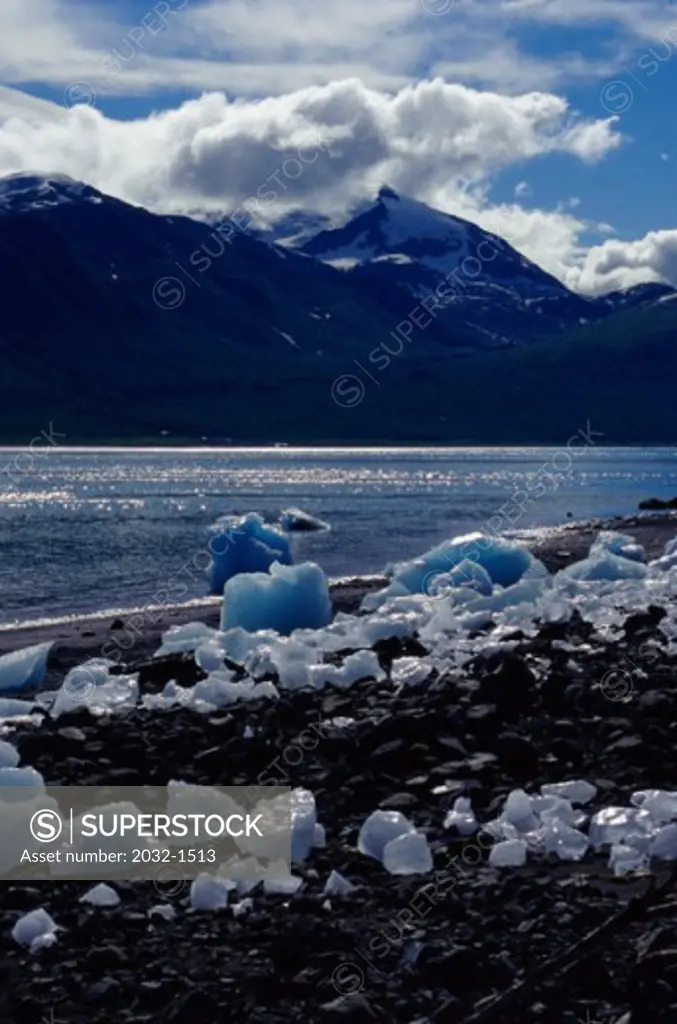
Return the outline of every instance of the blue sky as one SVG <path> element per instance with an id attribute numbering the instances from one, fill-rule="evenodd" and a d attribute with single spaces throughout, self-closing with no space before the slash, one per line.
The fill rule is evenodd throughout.
<path id="1" fill-rule="evenodd" d="M 335 5 L 314 0 L 3 0 L 0 55 L 0 173 L 29 170 L 68 172 L 120 197 L 156 209 L 206 215 L 239 205 L 309 131 L 332 135 L 339 158 L 321 162 L 265 214 L 271 219 L 297 206 L 338 218 L 385 181 L 427 202 L 494 228 L 572 286 L 593 292 L 655 278 L 677 281 L 677 207 L 673 180 L 677 160 L 673 105 L 677 90 L 677 4 L 661 0 L 343 0 Z"/>

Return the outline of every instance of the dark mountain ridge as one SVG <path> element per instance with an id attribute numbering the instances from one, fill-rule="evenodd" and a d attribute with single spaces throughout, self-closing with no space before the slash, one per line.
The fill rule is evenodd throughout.
<path id="1" fill-rule="evenodd" d="M 608 424 L 607 442 L 673 441 L 673 415 L 667 403 L 675 367 L 676 292 L 667 286 L 650 284 L 595 300 L 575 295 L 496 236 L 387 190 L 343 229 L 321 231 L 296 251 L 237 232 L 228 242 L 212 226 L 184 217 L 158 216 L 60 176 L 16 175 L 0 180 L 1 389 L 0 439 L 20 444 L 49 422 L 74 441 L 156 440 L 167 431 L 173 440 L 230 439 L 236 442 L 402 442 L 555 443 L 597 409 Z M 458 283 L 449 301 L 434 308 L 424 329 L 419 318 L 406 343 L 395 331 L 450 277 Z M 460 276 L 477 246 L 497 253 L 473 275 Z"/>

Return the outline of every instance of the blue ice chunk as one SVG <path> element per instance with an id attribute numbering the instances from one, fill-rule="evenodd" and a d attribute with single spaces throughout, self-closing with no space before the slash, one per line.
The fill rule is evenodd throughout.
<path id="1" fill-rule="evenodd" d="M 220 518 L 213 527 L 209 545 L 212 561 L 209 567 L 210 589 L 215 593 L 222 593 L 225 583 L 237 574 L 267 572 L 274 561 L 288 566 L 294 562 L 286 534 L 276 526 L 269 524 L 257 513 L 249 513 L 241 517 L 229 516 Z"/>
<path id="2" fill-rule="evenodd" d="M 376 810 L 365 821 L 362 826 L 358 838 L 358 849 L 364 854 L 378 860 L 382 860 L 386 846 L 392 841 L 404 835 L 415 832 L 414 825 L 400 812 L 396 811 Z"/>
<path id="3" fill-rule="evenodd" d="M 589 551 L 589 556 L 594 557 L 608 551 L 615 555 L 637 562 L 646 562 L 646 556 L 644 548 L 630 535 L 604 530 L 599 532 Z"/>
<path id="4" fill-rule="evenodd" d="M 283 565 L 275 561 L 270 567 L 270 573 L 245 573 L 235 576 L 226 583 L 222 608 L 221 629 L 225 631 L 239 626 L 251 632 L 269 629 L 288 636 L 296 628 L 318 629 L 331 622 L 332 611 L 327 578 L 320 566 L 309 562 L 295 566 Z"/>
<path id="5" fill-rule="evenodd" d="M 402 584 L 412 593 L 425 592 L 426 582 L 441 574 L 456 570 L 459 564 L 469 561 L 485 570 L 494 584 L 509 586 L 517 582 L 533 564 L 534 559 L 525 545 L 509 539 L 489 536 L 476 532 L 442 542 L 422 556 L 407 562 L 397 564 L 393 571 L 393 580 Z"/>
<path id="6" fill-rule="evenodd" d="M 561 578 L 579 581 L 618 581 L 628 579 L 643 579 L 647 574 L 647 567 L 639 562 L 614 554 L 606 549 L 570 565 L 560 571 L 557 576 Z"/>
<path id="7" fill-rule="evenodd" d="M 47 659 L 54 641 L 44 643 L 20 649 L 0 657 L 0 691 L 9 692 L 20 692 L 26 690 L 31 690 L 40 686 L 45 676 Z"/>
<path id="8" fill-rule="evenodd" d="M 424 582 L 425 592 L 432 597 L 442 597 L 455 588 L 466 588 L 472 590 L 484 596 L 490 596 L 493 591 L 492 579 L 488 572 L 480 565 L 468 559 L 464 559 L 448 572 L 444 573 L 434 573 L 428 576 Z"/>

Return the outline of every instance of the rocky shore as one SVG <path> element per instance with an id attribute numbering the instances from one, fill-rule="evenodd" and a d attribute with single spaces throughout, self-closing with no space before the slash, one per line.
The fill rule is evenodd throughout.
<path id="1" fill-rule="evenodd" d="M 677 789 L 677 693 L 674 662 L 660 629 L 665 609 L 651 606 L 646 612 L 629 614 L 613 639 L 603 643 L 576 613 L 566 622 L 543 623 L 533 636 L 514 630 L 505 649 L 477 656 L 464 673 L 437 671 L 426 683 L 395 688 L 389 676 L 393 658 L 425 654 L 416 638 L 382 640 L 373 645 L 386 679 L 362 681 L 347 689 L 283 691 L 278 699 L 236 703 L 207 715 L 184 709 L 162 711 L 141 709 L 95 721 L 83 708 L 38 725 L 20 724 L 12 737 L 25 764 L 32 764 L 50 784 L 164 784 L 174 778 L 202 784 L 245 785 L 267 780 L 310 789 L 327 839 L 297 870 L 304 884 L 292 897 L 253 892 L 251 909 L 191 910 L 188 883 L 114 884 L 122 902 L 113 908 L 90 908 L 78 902 L 86 883 L 0 884 L 0 1017 L 8 1022 L 218 1022 L 253 1024 L 372 1022 L 412 1024 L 514 1024 L 515 1020 L 543 1024 L 673 1024 L 677 1017 L 677 897 L 669 865 L 656 865 L 655 873 L 614 878 L 603 855 L 589 854 L 578 865 L 537 854 L 522 868 L 502 871 L 488 866 L 488 847 L 442 826 L 456 797 L 467 794 L 482 821 L 495 815 L 515 786 L 534 792 L 543 784 L 578 778 L 594 783 L 598 793 L 587 811 L 628 802 L 631 792 L 645 788 Z M 398 878 L 356 849 L 358 832 L 366 817 L 377 808 L 400 810 L 428 837 L 435 865 L 432 874 Z M 187 687 L 205 676 L 189 654 L 150 659 L 158 638 L 149 636 L 135 663 L 142 694 L 157 693 L 170 678 Z M 572 527 L 535 541 L 531 549 L 553 569 L 583 556 L 601 524 Z M 30 955 L 9 936 L 17 917 L 44 906 L 61 928 L 56 945 Z M 631 532 L 653 558 L 676 532 L 674 516 L 602 524 Z M 65 637 L 55 656 L 85 660 L 102 636 Z M 324 894 L 330 872 L 339 871 L 355 888 L 342 896 Z M 353 610 L 361 587 L 335 592 L 339 607 Z M 172 920 L 148 912 L 160 902 L 173 908 Z M 218 613 L 213 603 L 203 614 L 214 625 Z"/>
<path id="2" fill-rule="evenodd" d="M 66 672 L 89 658 L 101 657 L 107 641 L 119 630 L 123 629 L 128 618 L 134 614 L 140 621 L 137 638 L 129 651 L 127 662 L 131 665 L 147 660 L 159 646 L 162 634 L 173 626 L 195 621 L 203 622 L 212 627 L 219 626 L 220 598 L 208 597 L 185 605 L 133 609 L 127 614 L 111 616 L 99 614 L 81 617 L 57 624 L 19 626 L 0 629 L 0 655 L 25 647 L 51 641 L 55 642 L 47 664 L 46 688 L 53 688 L 61 683 Z M 526 543 L 552 573 L 585 556 L 593 539 L 600 530 L 630 531 L 644 547 L 649 558 L 656 557 L 663 549 L 667 540 L 677 533 L 677 511 L 576 523 L 535 534 Z M 364 595 L 385 585 L 386 579 L 383 575 L 341 580 L 332 585 L 331 594 L 335 612 L 356 613 Z"/>

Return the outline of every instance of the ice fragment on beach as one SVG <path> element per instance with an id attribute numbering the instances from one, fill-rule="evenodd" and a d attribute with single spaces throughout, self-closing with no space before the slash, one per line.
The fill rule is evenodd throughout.
<path id="1" fill-rule="evenodd" d="M 615 845 L 622 842 L 640 849 L 645 848 L 649 843 L 652 824 L 652 818 L 648 811 L 635 808 L 613 807 L 607 807 L 596 813 L 591 819 L 589 831 L 589 838 L 591 843 L 597 850 L 606 845 Z"/>
<path id="2" fill-rule="evenodd" d="M 596 538 L 590 547 L 589 556 L 594 557 L 607 551 L 613 554 L 633 561 L 646 562 L 646 555 L 643 547 L 636 542 L 635 538 L 629 535 L 616 532 L 603 530 L 599 532 Z"/>
<path id="3" fill-rule="evenodd" d="M 166 710 L 178 706 L 186 706 L 191 703 L 192 695 L 192 689 L 179 686 L 175 681 L 171 680 L 165 684 L 162 692 L 155 694 L 147 693 L 142 695 L 141 702 L 142 706 L 150 710 Z"/>
<path id="4" fill-rule="evenodd" d="M 668 573 L 677 566 L 677 551 L 673 550 L 670 554 L 665 554 L 657 559 L 651 560 L 648 564 L 650 570 L 652 574 L 659 573 Z"/>
<path id="5" fill-rule="evenodd" d="M 291 507 L 282 511 L 279 518 L 280 523 L 285 530 L 292 532 L 325 531 L 330 529 L 329 524 L 322 520 L 296 507 Z"/>
<path id="6" fill-rule="evenodd" d="M 165 921 L 170 922 L 176 918 L 176 911 L 169 903 L 161 903 L 155 905 L 149 909 L 148 914 L 149 918 L 158 917 L 162 917 Z"/>
<path id="7" fill-rule="evenodd" d="M 236 904 L 232 904 L 232 912 L 234 919 L 246 915 L 252 911 L 254 907 L 254 903 L 251 898 L 245 897 Z"/>
<path id="8" fill-rule="evenodd" d="M 520 832 L 515 826 L 508 822 L 503 817 L 499 817 L 490 820 L 480 826 L 480 831 L 484 834 L 486 834 L 496 841 L 501 841 L 519 838 Z"/>
<path id="9" fill-rule="evenodd" d="M 414 613 L 404 613 L 388 608 L 381 614 L 376 613 L 370 616 L 366 616 L 359 620 L 354 633 L 350 635 L 348 646 L 371 647 L 381 640 L 410 637 L 416 633 L 420 625 L 420 618 Z"/>
<path id="10" fill-rule="evenodd" d="M 446 816 L 443 825 L 444 829 L 455 828 L 459 834 L 464 836 L 472 834 L 478 830 L 479 826 L 472 809 L 470 798 L 462 797 L 458 797 L 455 801 L 452 809 Z"/>
<path id="11" fill-rule="evenodd" d="M 285 876 L 269 877 L 264 880 L 263 886 L 265 894 L 274 895 L 294 895 L 303 884 L 303 879 L 297 876 L 289 875 Z"/>
<path id="12" fill-rule="evenodd" d="M 0 698 L 0 721 L 11 718 L 28 717 L 37 710 L 34 702 L 13 698 Z"/>
<path id="13" fill-rule="evenodd" d="M 435 667 L 428 659 L 416 657 L 403 657 L 392 660 L 391 668 L 391 680 L 394 685 L 399 686 L 418 685 L 428 679 Z"/>
<path id="14" fill-rule="evenodd" d="M 56 933 L 57 926 L 51 917 L 42 907 L 24 915 L 18 919 L 12 930 L 12 938 L 20 945 L 35 948 L 34 944 L 43 937 Z"/>
<path id="15" fill-rule="evenodd" d="M 392 582 L 386 587 L 376 592 L 367 594 L 363 599 L 360 606 L 360 610 L 364 612 L 371 612 L 380 608 L 393 598 L 398 597 L 404 597 L 409 595 L 409 591 L 402 583 L 396 582 Z"/>
<path id="16" fill-rule="evenodd" d="M 668 824 L 659 829 L 653 837 L 649 847 L 649 856 L 665 860 L 673 860 L 677 859 L 677 824 Z"/>
<path id="17" fill-rule="evenodd" d="M 213 527 L 209 545 L 212 561 L 209 570 L 210 585 L 212 592 L 221 594 L 228 580 L 242 573 L 266 573 L 275 561 L 284 565 L 291 565 L 293 561 L 287 536 L 282 530 L 273 525 L 265 523 L 262 517 L 255 512 L 241 517 L 222 517 Z"/>
<path id="18" fill-rule="evenodd" d="M 356 887 L 347 879 L 337 871 L 332 870 L 323 889 L 323 894 L 327 896 L 343 896 L 355 891 Z"/>
<path id="19" fill-rule="evenodd" d="M 44 780 L 42 775 L 35 769 L 29 766 L 23 767 L 6 767 L 0 768 L 0 787 L 9 786 L 44 787 Z"/>
<path id="20" fill-rule="evenodd" d="M 31 646 L 10 653 L 0 657 L 0 691 L 18 692 L 39 687 L 44 679 L 47 660 L 53 641 Z"/>
<path id="21" fill-rule="evenodd" d="M 217 635 L 217 631 L 202 622 L 196 621 L 172 627 L 162 634 L 162 645 L 154 652 L 154 658 L 174 653 L 192 653 L 202 644 L 212 639 Z"/>
<path id="22" fill-rule="evenodd" d="M 545 796 L 554 796 L 563 798 L 574 804 L 584 805 L 594 798 L 597 792 L 597 788 L 590 783 L 584 780 L 572 780 L 560 783 L 545 784 L 541 786 L 541 793 Z"/>
<path id="23" fill-rule="evenodd" d="M 541 578 L 525 579 L 503 589 L 497 589 L 490 597 L 480 597 L 472 605 L 470 610 L 474 614 L 485 612 L 492 614 L 497 614 L 521 605 L 533 605 L 547 595 L 550 584 L 550 578 Z M 535 616 L 535 610 L 529 609 L 526 618 L 530 621 Z"/>
<path id="24" fill-rule="evenodd" d="M 413 831 L 399 836 L 386 844 L 383 851 L 383 865 L 390 874 L 401 875 L 423 874 L 433 870 L 433 861 L 427 838 L 421 832 Z"/>
<path id="25" fill-rule="evenodd" d="M 341 667 L 326 664 L 316 665 L 311 665 L 309 669 L 312 685 L 317 688 L 327 685 L 334 685 L 338 687 L 350 687 L 361 679 L 372 678 L 378 681 L 385 679 L 386 675 L 379 662 L 375 652 L 363 650 L 348 656 Z"/>
<path id="26" fill-rule="evenodd" d="M 197 665 L 204 671 L 208 673 L 221 669 L 223 669 L 226 652 L 216 638 L 202 643 L 194 650 L 194 659 Z"/>
<path id="27" fill-rule="evenodd" d="M 204 680 L 199 681 L 192 689 L 191 704 L 203 711 L 201 704 L 216 708 L 226 706 L 241 701 L 251 701 L 263 698 L 276 699 L 280 696 L 274 685 L 269 681 L 256 683 L 250 679 L 244 679 L 236 682 L 232 680 L 226 670 L 220 670 L 211 674 Z"/>
<path id="28" fill-rule="evenodd" d="M 250 632 L 240 627 L 236 627 L 218 634 L 218 643 L 230 660 L 238 664 L 243 665 L 250 654 L 260 648 L 273 643 L 280 639 L 278 634 L 271 630 Z"/>
<path id="29" fill-rule="evenodd" d="M 299 862 L 305 860 L 314 845 L 315 829 L 317 822 L 315 799 L 311 791 L 301 788 L 295 788 L 290 795 L 291 801 L 292 861 Z"/>
<path id="30" fill-rule="evenodd" d="M 313 848 L 318 849 L 322 849 L 326 848 L 326 831 L 323 825 L 319 823 L 316 823 L 314 829 L 313 844 Z"/>
<path id="31" fill-rule="evenodd" d="M 478 532 L 444 541 L 418 558 L 395 565 L 393 571 L 393 581 L 403 584 L 411 593 L 425 592 L 425 584 L 454 569 L 461 563 L 468 560 L 485 569 L 493 583 L 507 587 L 519 581 L 535 560 L 525 545 L 507 539 L 488 536 Z"/>
<path id="32" fill-rule="evenodd" d="M 607 550 L 602 550 L 559 571 L 555 577 L 555 582 L 571 580 L 584 582 L 589 581 L 617 581 L 634 579 L 638 580 L 646 577 L 648 571 L 645 565 L 617 555 Z"/>
<path id="33" fill-rule="evenodd" d="M 501 817 L 507 822 L 512 825 L 520 832 L 529 832 L 538 827 L 539 822 L 532 809 L 531 799 L 523 789 L 512 790 L 508 796 Z"/>
<path id="34" fill-rule="evenodd" d="M 209 910 L 214 911 L 225 908 L 228 903 L 228 895 L 230 887 L 226 882 L 207 873 L 201 873 L 193 880 L 190 890 L 190 901 L 191 907 L 197 910 Z"/>
<path id="35" fill-rule="evenodd" d="M 542 839 L 543 850 L 547 853 L 555 853 L 561 861 L 578 861 L 582 859 L 588 849 L 589 841 L 585 835 L 562 821 L 554 821 L 546 826 Z"/>
<path id="36" fill-rule="evenodd" d="M 55 932 L 50 933 L 46 933 L 38 937 L 30 944 L 29 951 L 31 953 L 36 953 L 43 949 L 52 947 L 57 941 L 57 936 Z"/>
<path id="37" fill-rule="evenodd" d="M 531 796 L 532 809 L 543 824 L 559 822 L 569 825 L 576 825 L 585 820 L 585 816 L 575 811 L 568 799 L 553 795 Z"/>
<path id="38" fill-rule="evenodd" d="M 413 825 L 401 812 L 377 810 L 368 817 L 361 827 L 358 839 L 358 848 L 363 854 L 382 861 L 385 848 L 391 841 L 409 833 L 416 832 Z"/>
<path id="39" fill-rule="evenodd" d="M 677 793 L 659 790 L 644 790 L 633 793 L 630 801 L 633 806 L 642 808 L 648 812 L 656 823 L 664 824 L 677 818 Z"/>
<path id="40" fill-rule="evenodd" d="M 105 883 L 99 883 L 82 896 L 78 902 L 97 907 L 112 907 L 120 904 L 120 898 L 117 892 L 110 886 Z"/>
<path id="41" fill-rule="evenodd" d="M 427 577 L 424 583 L 424 591 L 429 596 L 436 599 L 451 596 L 451 592 L 457 589 L 470 589 L 483 596 L 490 596 L 493 591 L 493 582 L 488 572 L 483 567 L 468 559 L 464 559 L 448 572 L 433 573 Z"/>
<path id="42" fill-rule="evenodd" d="M 5 768 L 14 768 L 18 765 L 20 758 L 19 752 L 14 745 L 4 740 L 0 740 L 0 769 Z"/>
<path id="43" fill-rule="evenodd" d="M 489 858 L 489 864 L 494 867 L 521 867 L 526 863 L 528 843 L 521 839 L 508 839 L 500 842 L 492 847 Z"/>
<path id="44" fill-rule="evenodd" d="M 279 637 L 269 645 L 257 648 L 248 655 L 245 662 L 246 669 L 255 678 L 267 674 L 275 673 L 278 677 L 280 685 L 286 689 L 297 689 L 312 686 L 309 667 L 320 662 L 322 657 L 322 652 L 295 639 Z"/>
<path id="45" fill-rule="evenodd" d="M 319 566 L 313 563 L 290 566 L 274 562 L 270 567 L 270 573 L 250 573 L 234 577 L 225 585 L 222 614 L 222 631 L 240 626 L 250 631 L 271 629 L 281 634 L 289 634 L 295 629 L 304 627 L 314 629 L 324 626 L 331 620 L 331 605 L 327 577 Z"/>
<path id="46" fill-rule="evenodd" d="M 629 872 L 645 870 L 648 866 L 648 857 L 635 848 L 624 843 L 619 843 L 611 847 L 609 862 L 609 867 L 614 871 L 614 875 L 619 877 Z"/>
<path id="47" fill-rule="evenodd" d="M 91 714 L 96 716 L 130 709 L 136 705 L 138 698 L 138 684 L 136 676 L 110 675 L 110 663 L 104 659 L 93 659 L 70 670 L 56 696 L 49 713 L 53 718 L 80 708 L 87 708 Z"/>

